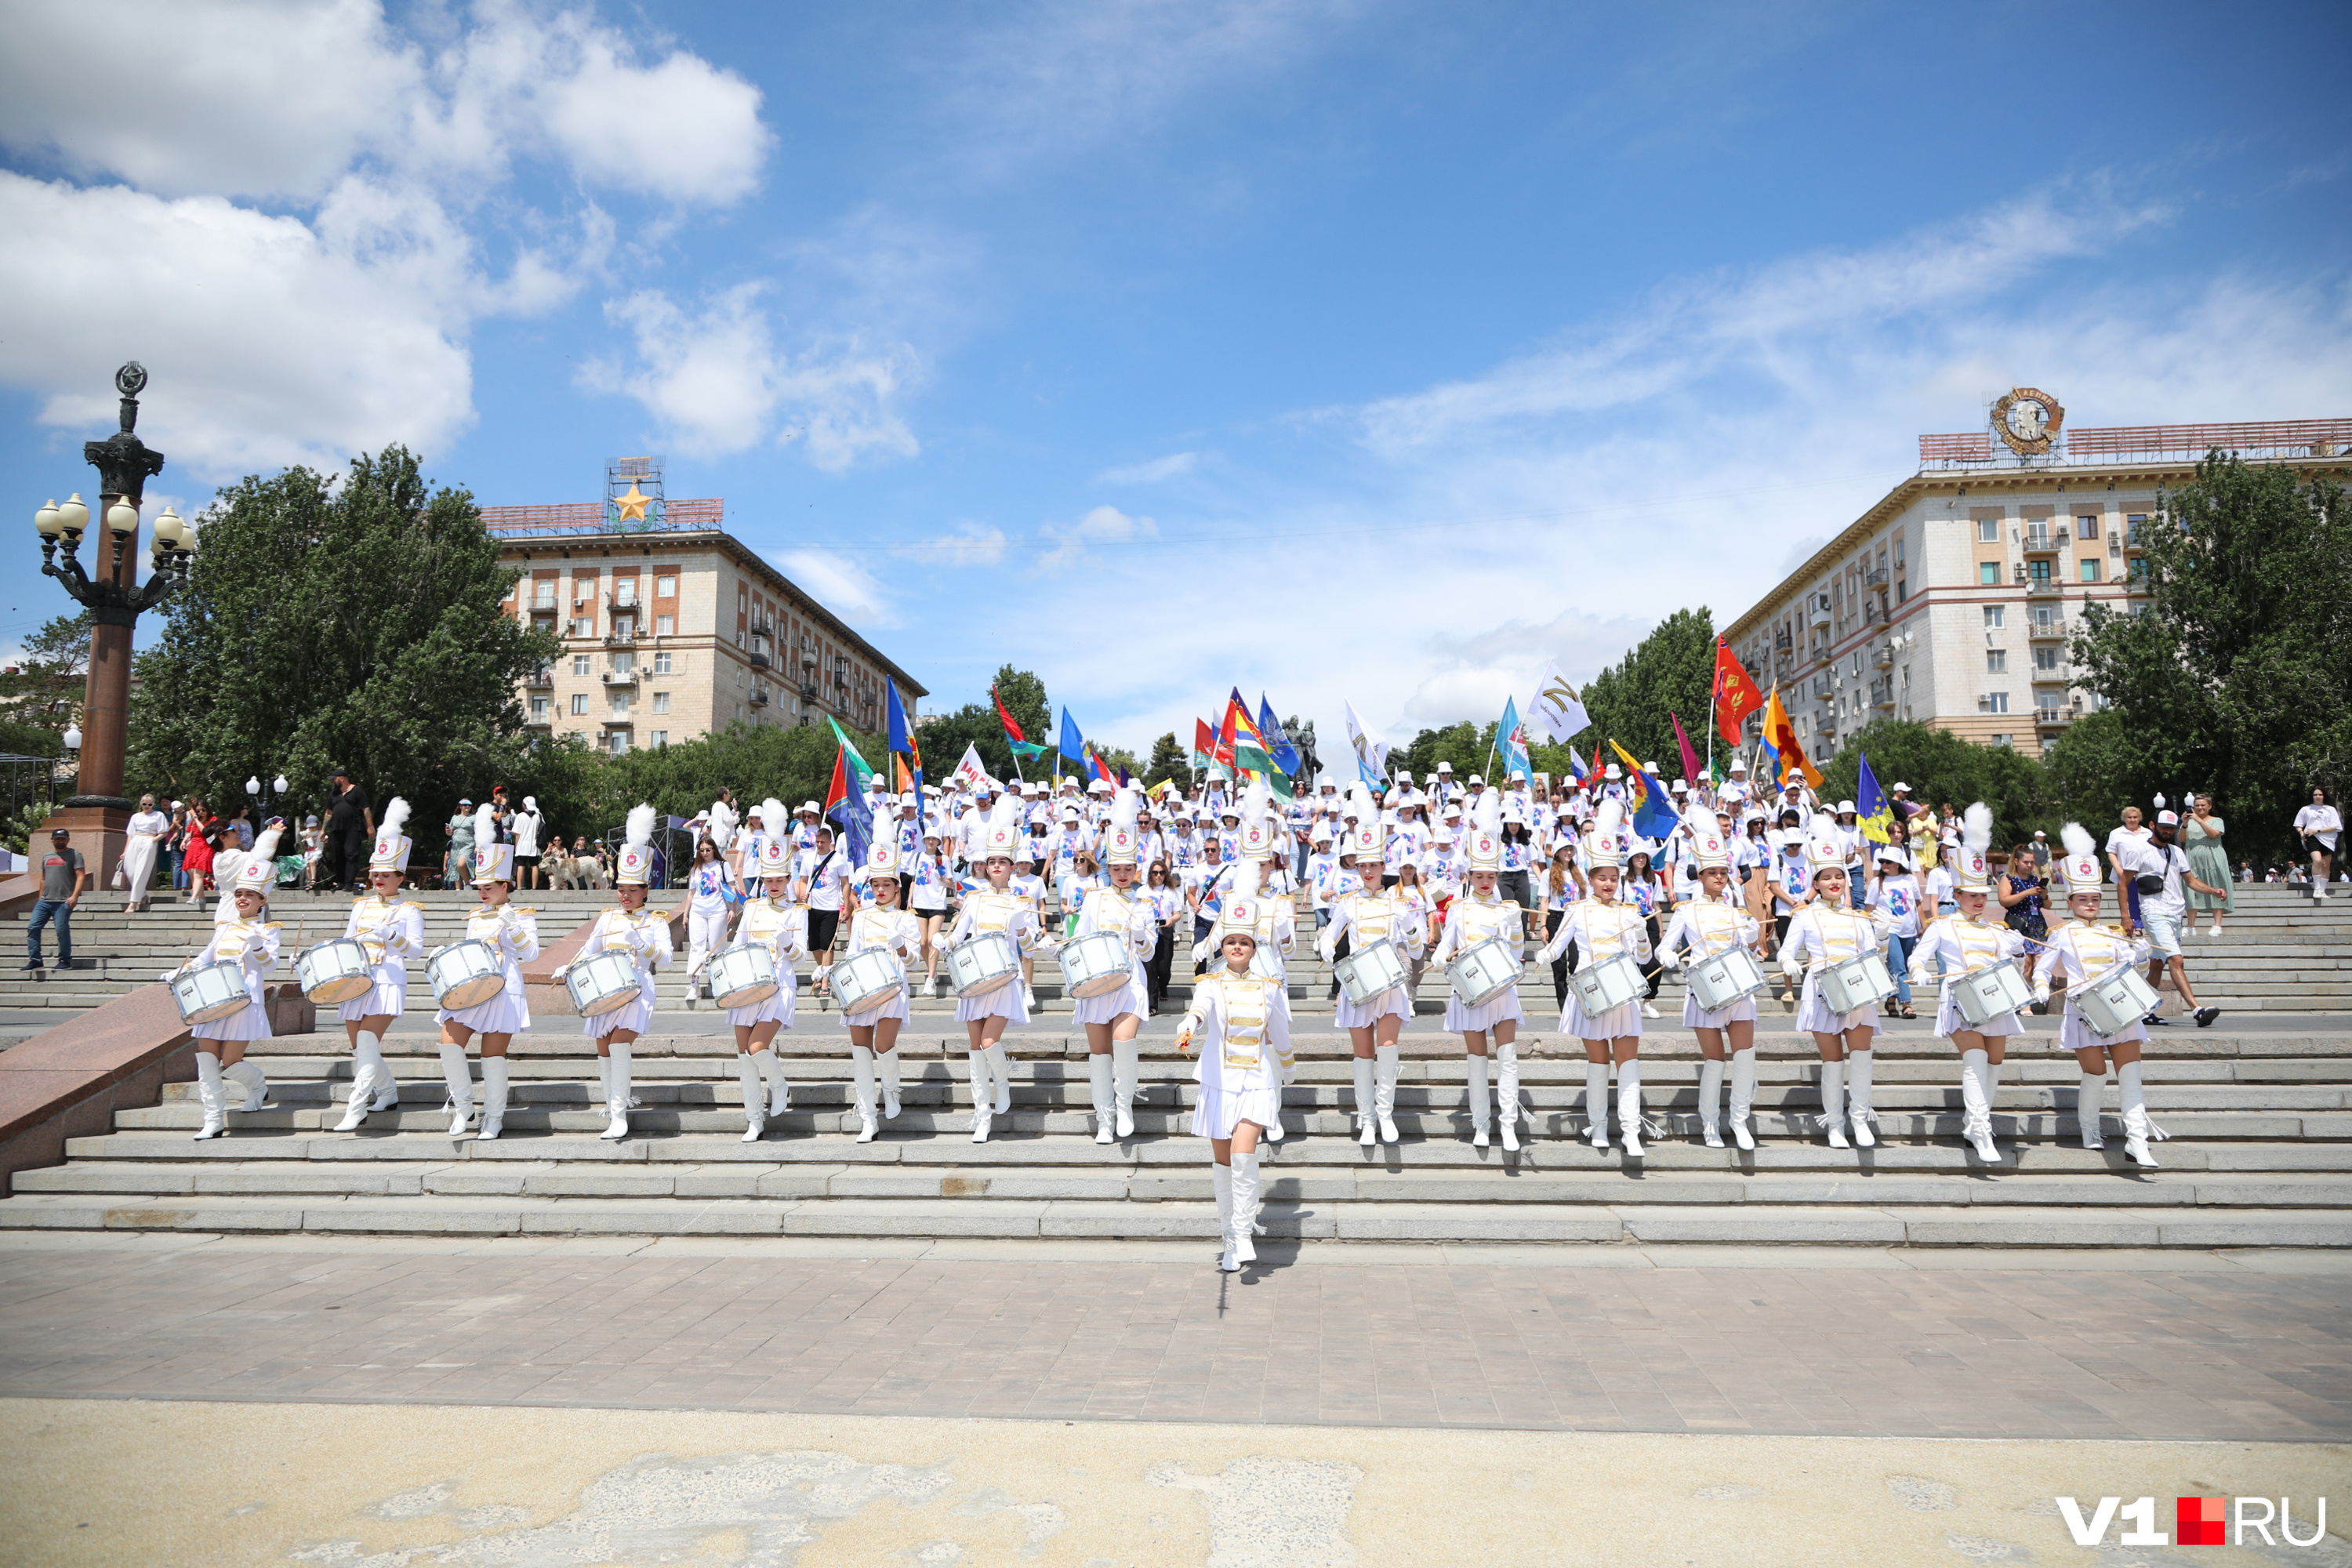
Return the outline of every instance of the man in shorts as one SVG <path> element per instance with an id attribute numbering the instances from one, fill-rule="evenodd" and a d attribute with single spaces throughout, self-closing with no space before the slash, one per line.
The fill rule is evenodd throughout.
<path id="1" fill-rule="evenodd" d="M 2147 841 L 2124 840 L 2120 858 L 2124 876 L 2161 879 L 2158 889 L 2138 894 L 2140 921 L 2152 950 L 2147 983 L 2159 987 L 2168 968 L 2175 988 L 2191 1010 L 2198 1026 L 2210 1026 L 2221 1009 L 2200 1005 L 2190 984 L 2181 945 L 2181 932 L 2188 917 L 2183 886 L 2211 896 L 2223 896 L 2227 890 L 2211 887 L 2194 876 L 2185 853 L 2175 844 L 2179 820 L 2175 811 L 2160 811 L 2151 837 Z M 2150 1012 L 2143 1021 L 2152 1026 L 2169 1024 L 2157 1012 Z"/>

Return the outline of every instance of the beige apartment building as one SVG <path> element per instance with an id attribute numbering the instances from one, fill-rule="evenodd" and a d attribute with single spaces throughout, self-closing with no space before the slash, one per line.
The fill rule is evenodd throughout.
<path id="1" fill-rule="evenodd" d="M 503 540 L 502 560 L 521 574 L 509 612 L 563 639 L 560 658 L 525 682 L 521 696 L 530 721 L 551 735 L 577 734 L 611 753 L 688 741 L 737 722 L 815 726 L 827 714 L 846 727 L 878 731 L 886 719 L 885 679 L 895 681 L 911 721 L 927 690 L 835 616 L 724 529 L 722 500 L 680 500 L 668 502 L 657 523 L 610 526 L 607 507 L 595 503 L 481 508 L 488 530 Z"/>
<path id="2" fill-rule="evenodd" d="M 2336 468 L 2352 446 L 2352 420 L 2074 429 L 2054 396 L 2020 387 L 1994 403 L 1990 430 L 1919 437 L 1920 466 L 1726 629 L 1724 636 L 1762 688 L 1778 687 L 1810 756 L 1825 761 L 1847 733 L 1876 718 L 1916 719 L 1982 743 L 2012 746 L 2035 756 L 2099 701 L 2074 683 L 2066 641 L 2089 602 L 2126 611 L 2147 602 L 2140 591 L 2142 542 L 2162 491 L 2192 480 L 2197 461 L 2216 447 L 2255 461 Z"/>

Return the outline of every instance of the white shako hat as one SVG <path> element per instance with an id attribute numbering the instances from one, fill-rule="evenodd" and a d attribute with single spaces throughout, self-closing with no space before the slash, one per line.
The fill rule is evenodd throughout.
<path id="1" fill-rule="evenodd" d="M 2069 821 L 2062 828 L 2061 838 L 2064 853 L 2057 864 L 2058 879 L 2065 883 L 2069 898 L 2080 894 L 2102 895 L 2102 877 L 2095 842 L 2089 832 L 2077 822 Z"/>
<path id="2" fill-rule="evenodd" d="M 231 898 L 236 892 L 255 891 L 266 900 L 276 877 L 275 855 L 284 826 L 284 819 L 273 817 L 262 829 L 252 847 L 235 871 L 229 891 Z"/>
<path id="3" fill-rule="evenodd" d="M 1000 795 L 991 809 L 985 831 L 982 858 L 1013 858 L 1021 839 L 1018 802 L 1011 795 Z"/>
<path id="4" fill-rule="evenodd" d="M 897 822 L 877 818 L 874 824 L 864 868 L 874 877 L 896 879 L 899 865 L 899 846 Z"/>
<path id="5" fill-rule="evenodd" d="M 1243 821 L 1240 837 L 1240 854 L 1244 860 L 1271 858 L 1276 853 L 1276 836 L 1271 810 L 1272 794 L 1270 784 L 1262 778 L 1252 781 L 1243 795 L 1240 809 Z"/>
<path id="6" fill-rule="evenodd" d="M 486 803 L 478 811 L 475 821 L 475 848 L 476 865 L 473 885 L 478 887 L 498 881 L 513 882 L 515 846 L 494 842 L 497 828 L 495 809 Z"/>
<path id="7" fill-rule="evenodd" d="M 615 885 L 646 887 L 652 872 L 653 855 L 650 840 L 656 815 L 651 804 L 641 803 L 630 809 L 625 828 L 624 842 L 619 854 Z"/>
<path id="8" fill-rule="evenodd" d="M 1696 865 L 1699 869 L 1718 868 L 1727 869 L 1729 865 L 1728 851 L 1714 810 L 1701 805 L 1693 805 L 1685 811 L 1683 820 L 1691 838 Z"/>
<path id="9" fill-rule="evenodd" d="M 1501 801 L 1497 792 L 1483 791 L 1474 803 L 1467 853 L 1469 869 L 1473 871 L 1499 871 L 1502 858 L 1501 817 Z"/>
<path id="10" fill-rule="evenodd" d="M 1129 784 L 1118 792 L 1113 803 L 1102 839 L 1103 858 L 1106 865 L 1136 865 L 1138 858 L 1139 835 L 1138 822 L 1141 808 L 1141 794 L 1136 786 Z"/>
<path id="11" fill-rule="evenodd" d="M 792 858 L 788 843 L 774 831 L 761 836 L 754 875 L 760 879 L 790 877 Z M 782 822 L 788 820 L 781 801 L 770 796 L 761 805 L 760 813 L 765 822 Z"/>
<path id="12" fill-rule="evenodd" d="M 410 816 L 410 807 L 404 798 L 395 796 L 388 803 L 377 832 L 369 866 L 370 872 L 381 870 L 404 872 L 409 863 L 412 841 L 400 831 Z"/>
<path id="13" fill-rule="evenodd" d="M 1255 940 L 1257 924 L 1263 911 L 1263 901 L 1260 898 L 1261 862 L 1244 858 L 1235 871 L 1231 890 L 1223 903 L 1216 930 L 1213 934 L 1213 952 L 1221 947 L 1226 936 L 1236 931 L 1246 933 Z"/>
<path id="14" fill-rule="evenodd" d="M 1591 867 L 1594 868 L 1621 868 L 1623 863 L 1624 844 L 1622 827 L 1624 817 L 1622 803 L 1612 797 L 1601 802 L 1586 839 L 1586 849 Z"/>
<path id="15" fill-rule="evenodd" d="M 1990 892 L 1991 871 L 1989 854 L 1993 828 L 1993 813 L 1987 804 L 1979 801 L 1971 803 L 1962 813 L 1961 844 L 1955 867 L 1958 888 L 1962 890 Z"/>
<path id="16" fill-rule="evenodd" d="M 1816 876 L 1832 869 L 1843 870 L 1846 863 L 1846 852 L 1832 816 L 1826 812 L 1817 812 L 1813 816 L 1803 851 L 1811 875 Z"/>
<path id="17" fill-rule="evenodd" d="M 1341 843 L 1341 852 L 1354 857 L 1360 863 L 1367 859 L 1385 864 L 1385 835 L 1378 812 L 1371 808 L 1364 784 L 1359 783 L 1350 786 L 1349 796 L 1351 810 L 1355 812 L 1355 826 L 1348 829 Z"/>

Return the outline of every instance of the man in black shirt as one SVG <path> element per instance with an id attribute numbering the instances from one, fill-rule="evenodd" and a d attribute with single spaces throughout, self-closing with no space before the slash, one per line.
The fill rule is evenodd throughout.
<path id="1" fill-rule="evenodd" d="M 362 882 L 373 836 L 372 805 L 366 794 L 352 782 L 347 771 L 338 767 L 331 772 L 332 793 L 322 833 L 321 858 L 330 872 L 321 881 L 323 888 L 363 891 Z"/>

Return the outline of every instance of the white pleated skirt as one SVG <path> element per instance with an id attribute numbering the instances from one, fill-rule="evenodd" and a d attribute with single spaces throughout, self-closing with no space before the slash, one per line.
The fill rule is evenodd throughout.
<path id="1" fill-rule="evenodd" d="M 342 1021 L 354 1022 L 373 1016 L 401 1016 L 404 1012 L 407 979 L 405 968 L 395 961 L 373 966 L 372 973 L 374 984 L 371 991 L 339 1005 L 339 1016 Z"/>
<path id="2" fill-rule="evenodd" d="M 1215 1139 L 1230 1139 L 1242 1121 L 1249 1121 L 1263 1128 L 1274 1125 L 1278 1114 L 1280 1090 L 1278 1083 L 1266 1083 L 1238 1089 L 1223 1089 L 1213 1094 L 1203 1094 L 1196 1107 L 1190 1129 L 1193 1135 Z"/>
<path id="3" fill-rule="evenodd" d="M 272 1038 L 272 1034 L 259 981 L 248 976 L 247 989 L 249 1000 L 247 1007 L 226 1017 L 194 1026 L 191 1029 L 191 1038 L 218 1041 L 252 1041 Z"/>
<path id="4" fill-rule="evenodd" d="M 1475 1007 L 1466 1007 L 1449 991 L 1443 1026 L 1448 1031 L 1486 1032 L 1501 1022 L 1521 1020 L 1524 1016 L 1517 994 L 1517 987 L 1516 982 L 1497 995 Z"/>
<path id="5" fill-rule="evenodd" d="M 2111 1038 L 2100 1037 L 2088 1024 L 2070 1000 L 2065 1006 L 2061 1020 L 2059 1037 L 2062 1048 L 2071 1051 L 2097 1047 L 2102 1048 L 2134 1041 L 2146 1042 L 2149 1037 L 2144 1022 L 2136 1021 L 2123 1033 Z"/>
<path id="6" fill-rule="evenodd" d="M 749 1026 L 772 1022 L 788 1028 L 793 1026 L 796 1007 L 797 984 L 781 985 L 775 994 L 750 1007 L 731 1007 L 727 1010 L 730 1026 Z"/>
<path id="7" fill-rule="evenodd" d="M 1377 997 L 1370 1004 L 1360 1005 L 1350 1000 L 1343 987 L 1338 999 L 1335 1027 L 1342 1030 L 1372 1026 L 1381 1017 L 1393 1016 L 1409 1023 L 1412 1016 L 1412 1001 L 1407 987 L 1399 985 Z"/>
<path id="8" fill-rule="evenodd" d="M 1796 1018 L 1796 1026 L 1800 1031 L 1841 1034 L 1851 1029 L 1875 1026 L 1878 1011 L 1876 1005 L 1868 1005 L 1842 1015 L 1832 1012 L 1818 994 L 1819 972 L 1809 969 L 1805 976 Z"/>
<path id="9" fill-rule="evenodd" d="M 604 1038 L 617 1030 L 625 1029 L 641 1035 L 651 1024 L 654 1009 L 653 984 L 649 977 L 641 970 L 637 999 L 625 1005 L 603 1014 L 583 1018 L 583 1035 L 593 1038 Z"/>
<path id="10" fill-rule="evenodd" d="M 1942 989 L 1934 1031 L 1939 1037 L 1948 1038 L 1960 1031 L 1971 1031 L 1986 1037 L 2005 1037 L 2020 1035 L 2025 1031 L 2015 1011 L 2006 1013 L 1979 1025 L 1970 1025 L 1958 1006 L 1956 994 L 1947 984 Z"/>
<path id="11" fill-rule="evenodd" d="M 1028 1017 L 1022 980 L 1017 974 L 1005 984 L 982 995 L 958 997 L 956 1018 L 960 1023 L 1003 1016 L 1014 1024 L 1026 1024 Z"/>
<path id="12" fill-rule="evenodd" d="M 1127 984 L 1118 989 L 1075 1000 L 1075 1021 L 1080 1025 L 1110 1023 L 1122 1015 L 1132 1015 L 1139 1019 L 1148 1019 L 1150 1012 L 1148 980 L 1140 961 L 1132 963 Z"/>
<path id="13" fill-rule="evenodd" d="M 845 1015 L 845 1022 L 853 1027 L 872 1027 L 883 1020 L 895 1019 L 905 1024 L 910 1017 L 906 984 L 902 983 L 882 1005 L 863 1012 Z"/>
<path id="14" fill-rule="evenodd" d="M 1561 1034 L 1581 1039 L 1608 1040 L 1623 1037 L 1640 1037 L 1643 1032 L 1638 1000 L 1631 1001 L 1598 1016 L 1587 1015 L 1572 989 L 1563 1007 L 1560 1026 Z"/>
<path id="15" fill-rule="evenodd" d="M 1758 1016 L 1755 998 L 1751 994 L 1729 1007 L 1715 1013 L 1705 1012 L 1700 1007 L 1694 991 L 1686 988 L 1682 1020 L 1685 1026 L 1721 1030 L 1735 1022 L 1755 1022 Z"/>

